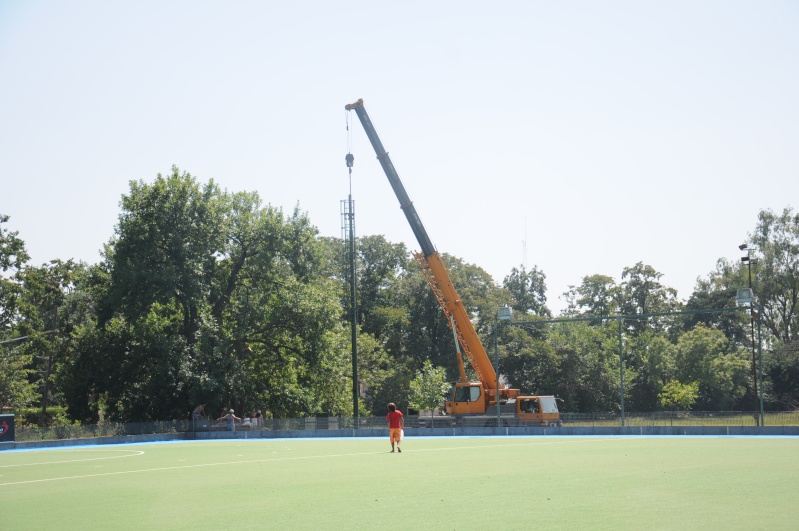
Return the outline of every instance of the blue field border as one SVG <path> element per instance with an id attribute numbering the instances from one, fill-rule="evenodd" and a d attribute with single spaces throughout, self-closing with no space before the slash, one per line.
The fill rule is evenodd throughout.
<path id="1" fill-rule="evenodd" d="M 338 437 L 316 437 L 312 436 L 298 437 L 272 437 L 248 438 L 238 437 L 195 439 L 178 438 L 166 440 L 157 440 L 114 442 L 95 442 L 94 440 L 80 439 L 65 441 L 45 441 L 59 443 L 74 442 L 74 444 L 49 444 L 45 446 L 26 443 L 18 443 L 16 448 L 0 448 L 10 453 L 54 450 L 65 449 L 95 449 L 106 446 L 123 447 L 148 446 L 163 444 L 203 444 L 211 442 L 218 443 L 257 443 L 289 440 L 304 441 L 320 441 L 343 440 L 375 441 L 376 437 L 370 436 Z M 560 435 L 557 439 L 614 439 L 623 440 L 646 439 L 794 439 L 797 435 L 772 434 L 742 435 L 622 435 Z M 540 437 L 532 435 L 510 435 L 506 436 L 488 435 L 457 435 L 448 437 L 454 439 L 532 439 Z M 415 440 L 423 440 L 442 439 L 441 436 L 422 435 L 410 437 L 410 444 Z M 382 438 L 388 439 L 386 434 Z"/>
<path id="2" fill-rule="evenodd" d="M 406 438 L 470 437 L 659 437 L 737 437 L 758 438 L 799 437 L 799 426 L 777 426 L 753 427 L 731 426 L 698 426 L 682 427 L 645 426 L 641 427 L 579 427 L 543 428 L 521 427 L 486 428 L 406 428 Z M 72 439 L 0 443 L 0 451 L 35 449 L 84 447 L 94 447 L 108 445 L 146 444 L 164 442 L 244 440 L 305 439 L 371 439 L 388 437 L 385 429 L 340 429 L 336 430 L 268 430 L 225 432 L 195 432 L 105 437 L 85 439 Z"/>

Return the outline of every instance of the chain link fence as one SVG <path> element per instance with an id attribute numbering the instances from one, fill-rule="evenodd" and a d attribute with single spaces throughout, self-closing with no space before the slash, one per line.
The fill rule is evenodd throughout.
<path id="1" fill-rule="evenodd" d="M 716 411 L 666 412 L 631 413 L 624 413 L 623 426 L 757 426 L 758 413 L 753 411 Z M 574 426 L 597 427 L 613 427 L 622 425 L 622 420 L 620 414 L 582 413 L 561 413 L 564 425 Z M 799 410 L 789 412 L 765 412 L 764 417 L 764 426 L 799 426 Z"/>
<path id="2" fill-rule="evenodd" d="M 144 422 L 130 423 L 109 423 L 85 425 L 71 425 L 65 424 L 48 427 L 17 427 L 15 439 L 17 442 L 92 438 L 171 433 L 178 433 L 190 431 L 191 427 L 191 421 L 175 421 Z"/>
<path id="3" fill-rule="evenodd" d="M 108 423 L 89 425 L 60 425 L 46 428 L 17 426 L 15 440 L 20 442 L 126 436 L 133 435 L 170 434 L 228 430 L 224 422 L 205 419 L 151 422 L 127 423 Z M 693 411 L 689 412 L 664 412 L 626 413 L 622 422 L 621 414 L 585 413 L 561 413 L 564 427 L 673 426 L 735 426 L 756 427 L 756 412 L 736 411 L 725 412 Z M 267 419 L 261 424 L 250 421 L 236 424 L 236 431 L 278 430 L 287 431 L 386 429 L 386 417 L 360 417 L 356 426 L 353 417 L 303 417 L 283 419 Z M 406 428 L 485 427 L 497 427 L 497 419 L 484 417 L 458 418 L 444 416 L 406 415 Z M 765 413 L 765 427 L 799 426 L 799 411 Z M 528 425 L 515 419 L 502 417 L 500 425 L 511 427 Z"/>

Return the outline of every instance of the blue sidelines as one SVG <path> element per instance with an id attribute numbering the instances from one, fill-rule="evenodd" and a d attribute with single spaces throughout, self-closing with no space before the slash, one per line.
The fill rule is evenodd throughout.
<path id="1" fill-rule="evenodd" d="M 230 444 L 299 441 L 337 441 L 346 440 L 383 442 L 383 437 L 288 437 L 286 438 L 242 438 L 220 439 L 186 440 L 181 439 L 169 440 L 132 442 L 75 444 L 53 445 L 45 447 L 13 448 L 3 449 L 3 445 L 12 443 L 0 443 L 0 460 L 5 453 L 76 450 L 132 447 L 156 445 L 220 443 Z M 560 435 L 556 439 L 616 439 L 621 440 L 644 439 L 791 439 L 799 440 L 795 435 L 779 435 L 768 434 L 764 435 Z M 519 439 L 532 439 L 545 440 L 542 436 L 528 435 L 454 435 L 446 438 L 451 439 L 492 439 L 496 440 Z M 418 440 L 442 440 L 442 436 L 413 436 L 404 440 L 408 441 Z M 385 441 L 389 440 L 386 434 Z"/>

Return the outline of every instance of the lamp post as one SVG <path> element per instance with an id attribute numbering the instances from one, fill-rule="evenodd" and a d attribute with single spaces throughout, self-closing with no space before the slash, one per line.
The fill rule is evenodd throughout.
<path id="1" fill-rule="evenodd" d="M 622 333 L 624 318 L 622 317 L 617 317 L 618 331 L 619 357 L 619 370 L 620 392 L 620 402 L 621 422 L 621 426 L 625 427 L 625 415 L 624 392 L 624 376 L 623 353 L 623 337 Z"/>
<path id="2" fill-rule="evenodd" d="M 760 389 L 759 400 L 760 426 L 764 426 L 764 410 L 763 385 L 762 362 L 762 347 L 761 324 L 761 309 L 758 305 L 757 312 L 757 326 L 758 348 L 758 356 L 759 378 Z"/>
<path id="3" fill-rule="evenodd" d="M 739 250 L 747 252 L 747 255 L 741 257 L 741 262 L 746 263 L 748 271 L 748 286 L 750 294 L 753 298 L 749 305 L 750 311 L 750 323 L 752 347 L 752 365 L 753 385 L 755 404 L 755 421 L 757 426 L 761 425 L 761 419 L 758 413 L 759 409 L 758 396 L 758 381 L 755 342 L 754 319 L 754 299 L 752 289 L 752 280 L 751 265 L 759 261 L 751 256 L 752 249 L 746 243 L 739 245 Z"/>
<path id="4" fill-rule="evenodd" d="M 512 319 L 512 308 L 506 305 L 500 307 L 498 310 L 498 320 L 495 326 L 495 355 L 496 391 L 496 403 L 497 425 L 498 429 L 501 425 L 500 394 L 500 382 L 498 340 L 499 329 L 503 321 L 507 321 Z"/>

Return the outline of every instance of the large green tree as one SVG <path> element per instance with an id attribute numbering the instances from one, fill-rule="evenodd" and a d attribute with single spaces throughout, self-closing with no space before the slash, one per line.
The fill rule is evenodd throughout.
<path id="1" fill-rule="evenodd" d="M 707 278 L 698 279 L 695 287 L 685 306 L 686 310 L 697 312 L 704 310 L 730 308 L 735 307 L 735 300 L 737 289 L 748 285 L 744 270 L 725 259 L 719 259 L 716 265 L 716 269 L 708 274 Z M 683 330 L 688 331 L 700 323 L 720 329 L 731 341 L 745 342 L 749 335 L 749 315 L 743 311 L 725 311 L 721 312 L 696 313 L 687 315 L 684 319 Z"/>
<path id="2" fill-rule="evenodd" d="M 632 373 L 633 385 L 625 387 L 625 408 L 632 411 L 657 411 L 660 407 L 659 395 L 674 373 L 674 346 L 664 334 L 652 329 L 648 329 L 639 334 L 627 337 L 623 345 L 623 355 L 627 371 Z"/>
<path id="3" fill-rule="evenodd" d="M 682 305 L 678 299 L 676 290 L 661 283 L 662 274 L 653 267 L 638 261 L 634 266 L 624 268 L 621 276 L 622 280 L 618 293 L 618 312 L 623 315 L 639 315 L 674 312 L 682 309 Z M 672 329 L 679 319 L 665 316 L 654 319 L 643 319 L 630 321 L 628 329 L 633 333 L 641 333 L 645 330 L 652 328 L 662 331 Z"/>
<path id="4" fill-rule="evenodd" d="M 758 263 L 752 266 L 752 275 L 755 292 L 762 310 L 762 322 L 776 339 L 784 343 L 799 340 L 799 264 L 799 213 L 795 213 L 791 208 L 786 208 L 779 214 L 766 210 L 759 212 L 757 227 L 751 237 L 751 244 L 756 250 L 754 257 L 758 259 Z"/>
<path id="5" fill-rule="evenodd" d="M 416 358 L 407 354 L 409 346 L 413 341 L 413 330 L 409 327 L 410 305 L 411 298 L 407 276 L 413 275 L 417 283 L 423 281 L 418 266 L 408 253 L 404 245 L 389 242 L 382 236 L 367 236 L 356 239 L 356 289 L 358 322 L 357 335 L 359 388 L 362 392 L 361 414 L 384 414 L 388 401 L 406 405 L 410 379 Z M 341 306 L 348 310 L 341 315 L 343 323 L 350 330 L 352 325 L 351 267 L 348 243 L 338 239 L 324 238 L 327 258 L 335 265 L 331 277 L 339 280 L 341 288 Z"/>
<path id="6" fill-rule="evenodd" d="M 770 356 L 764 360 L 764 373 L 766 378 L 765 385 L 765 391 L 770 400 L 772 407 L 779 410 L 792 410 L 799 409 L 799 340 L 791 343 L 776 345 Z"/>
<path id="7" fill-rule="evenodd" d="M 15 333 L 14 328 L 19 318 L 17 303 L 21 289 L 17 275 L 29 259 L 23 240 L 18 237 L 18 232 L 8 230 L 4 225 L 9 221 L 9 216 L 0 214 L 0 338 L 9 339 L 9 335 Z"/>
<path id="8" fill-rule="evenodd" d="M 745 394 L 751 383 L 746 351 L 738 348 L 727 339 L 721 331 L 700 324 L 692 330 L 682 334 L 676 345 L 674 363 L 674 379 L 681 382 L 697 382 L 699 386 L 699 396 L 696 403 L 698 409 L 721 410 L 731 410 Z"/>
<path id="9" fill-rule="evenodd" d="M 66 303 L 75 294 L 75 276 L 85 267 L 70 260 L 65 262 L 56 259 L 39 267 L 27 266 L 18 274 L 22 284 L 22 292 L 19 303 L 21 318 L 18 324 L 18 330 L 27 340 L 19 347 L 31 355 L 31 382 L 36 385 L 44 420 L 47 421 L 47 407 L 55 403 L 59 403 L 58 397 L 53 385 L 53 376 L 57 371 L 69 346 L 71 334 L 76 319 L 80 319 L 72 314 L 72 304 Z"/>
<path id="10" fill-rule="evenodd" d="M 18 232 L 7 229 L 5 225 L 9 221 L 9 216 L 0 214 L 0 407 L 9 407 L 17 409 L 31 405 L 36 397 L 32 366 L 33 354 L 24 342 L 25 333 L 20 326 L 23 316 L 20 308 L 24 292 L 21 274 L 29 258 L 24 241 L 18 237 Z"/>
<path id="11" fill-rule="evenodd" d="M 389 242 L 382 236 L 365 236 L 357 240 L 357 284 L 359 321 L 363 327 L 364 331 L 374 334 L 379 334 L 381 319 L 375 315 L 383 309 L 391 307 L 396 295 L 397 284 L 404 271 L 411 267 L 417 267 L 415 263 L 411 263 L 405 244 L 394 244 Z"/>
<path id="12" fill-rule="evenodd" d="M 799 403 L 799 390 L 793 382 L 799 381 L 799 371 L 792 355 L 796 348 L 799 319 L 796 306 L 799 295 L 799 217 L 790 207 L 778 212 L 764 210 L 759 213 L 755 229 L 746 240 L 742 254 L 749 262 L 719 260 L 714 271 L 698 281 L 685 309 L 698 310 L 704 308 L 727 308 L 735 306 L 735 290 L 752 285 L 756 298 L 755 313 L 745 309 L 741 311 L 693 315 L 685 319 L 684 330 L 690 330 L 699 322 L 722 331 L 728 339 L 746 350 L 750 367 L 749 386 L 741 407 L 751 409 L 754 398 L 753 372 L 759 373 L 751 364 L 758 362 L 758 316 L 760 320 L 761 343 L 764 383 L 763 390 L 766 407 L 783 408 Z"/>
<path id="13" fill-rule="evenodd" d="M 598 412 L 618 411 L 620 407 L 619 363 L 617 325 L 614 320 L 597 326 L 590 326 L 587 322 L 561 323 L 553 327 L 546 339 L 552 346 L 558 361 L 555 388 L 551 392 L 564 400 L 565 411 Z M 633 386 L 635 375 L 632 370 L 625 370 L 625 388 L 628 392 Z"/>
<path id="14" fill-rule="evenodd" d="M 508 276 L 503 280 L 503 286 L 509 293 L 512 300 L 511 306 L 519 315 L 534 315 L 544 317 L 551 317 L 551 313 L 546 304 L 546 275 L 536 266 L 527 271 L 523 265 L 519 268 L 513 268 Z"/>
<path id="15" fill-rule="evenodd" d="M 606 316 L 618 313 L 619 305 L 619 288 L 611 276 L 595 274 L 583 277 L 580 286 L 570 286 L 568 291 L 564 295 L 567 302 L 567 307 L 563 314 L 567 315 Z"/>
<path id="16" fill-rule="evenodd" d="M 213 181 L 203 184 L 175 167 L 168 176 L 159 175 L 152 183 L 134 182 L 122 201 L 122 210 L 115 236 L 108 246 L 103 269 L 109 273 L 106 287 L 99 293 L 97 326 L 83 328 L 76 336 L 77 347 L 64 381 L 71 394 L 71 406 L 78 417 L 96 416 L 100 410 L 115 420 L 182 418 L 196 403 L 207 403 L 213 412 L 232 406 L 243 412 L 262 409 L 275 416 L 299 415 L 320 411 L 343 413 L 352 406 L 343 400 L 351 386 L 330 387 L 331 374 L 344 379 L 347 353 L 336 284 L 320 274 L 323 252 L 314 226 L 297 209 L 290 217 L 274 207 L 264 206 L 256 193 L 222 191 Z"/>
<path id="17" fill-rule="evenodd" d="M 496 368 L 505 379 L 510 387 L 520 389 L 523 394 L 542 394 L 549 395 L 563 392 L 563 387 L 559 378 L 559 371 L 562 359 L 550 343 L 542 338 L 541 328 L 531 324 L 532 328 L 527 329 L 516 326 L 500 326 L 499 331 L 499 339 L 497 348 L 500 359 Z M 489 349 L 492 363 L 496 364 L 494 357 L 493 346 L 486 345 Z"/>

